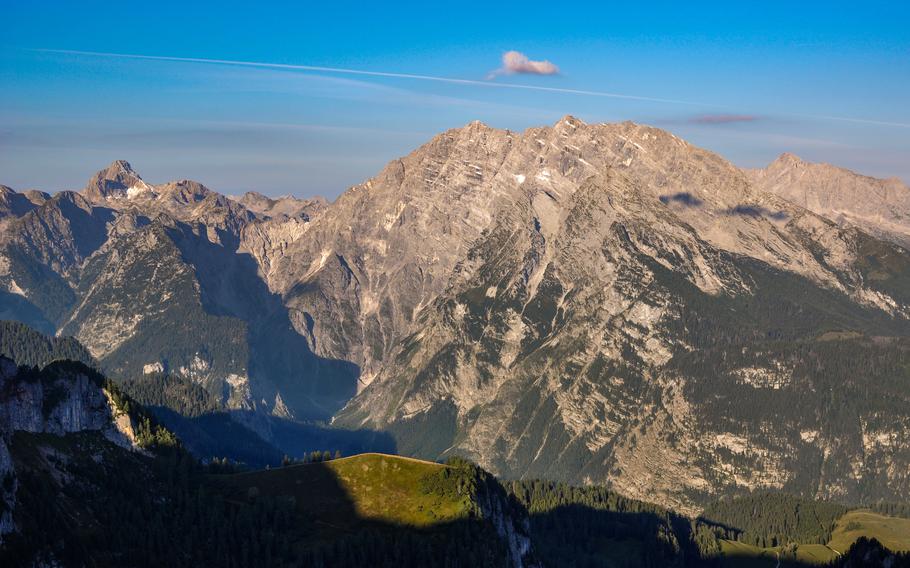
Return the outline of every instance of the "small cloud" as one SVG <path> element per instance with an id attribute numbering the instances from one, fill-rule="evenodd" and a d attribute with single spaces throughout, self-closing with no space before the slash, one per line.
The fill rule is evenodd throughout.
<path id="1" fill-rule="evenodd" d="M 689 122 L 694 124 L 709 125 L 725 124 L 757 121 L 760 117 L 755 115 L 737 114 L 708 114 L 695 116 L 689 119 Z"/>
<path id="2" fill-rule="evenodd" d="M 680 192 L 669 195 L 663 195 L 659 196 L 659 200 L 664 204 L 675 203 L 690 207 L 699 207 L 703 204 L 702 200 L 687 192 Z"/>
<path id="3" fill-rule="evenodd" d="M 502 67 L 493 71 L 488 74 L 487 79 L 493 79 L 501 75 L 524 74 L 547 75 L 556 75 L 560 72 L 558 67 L 554 64 L 546 60 L 540 61 L 535 61 L 531 60 L 523 53 L 516 51 L 506 51 L 502 57 Z"/>

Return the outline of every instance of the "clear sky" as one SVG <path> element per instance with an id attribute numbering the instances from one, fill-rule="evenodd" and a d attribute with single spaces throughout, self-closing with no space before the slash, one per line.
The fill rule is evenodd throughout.
<path id="1" fill-rule="evenodd" d="M 360 2 L 125 2 L 0 0 L 4 24 L 0 44 L 0 182 L 20 190 L 34 187 L 50 190 L 81 188 L 92 173 L 115 159 L 126 159 L 151 183 L 189 177 L 227 194 L 256 190 L 269 194 L 323 195 L 332 198 L 441 131 L 477 119 L 494 126 L 516 130 L 551 123 L 568 113 L 590 122 L 633 120 L 665 128 L 746 167 L 763 166 L 784 151 L 876 176 L 910 178 L 910 1 L 677 2 L 506 3 Z M 267 63 L 302 67 L 253 66 L 182 59 Z M 76 52 L 168 57 L 177 59 L 139 59 Z M 527 57 L 514 56 L 504 70 L 503 54 L 513 50 Z M 501 87 L 509 83 L 536 88 Z"/>

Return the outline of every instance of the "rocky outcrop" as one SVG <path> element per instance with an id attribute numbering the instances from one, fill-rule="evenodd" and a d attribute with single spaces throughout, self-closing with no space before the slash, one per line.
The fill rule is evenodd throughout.
<path id="1" fill-rule="evenodd" d="M 60 436 L 77 432 L 96 431 L 109 441 L 125 449 L 142 452 L 138 444 L 137 426 L 127 412 L 116 405 L 114 397 L 101 386 L 101 377 L 83 364 L 66 361 L 53 363 L 42 369 L 19 367 L 10 359 L 0 356 L 0 502 L 0 545 L 4 536 L 15 530 L 14 516 L 18 482 L 10 450 L 15 432 L 44 433 Z"/>
<path id="2" fill-rule="evenodd" d="M 4 537 L 15 530 L 15 522 L 13 516 L 15 508 L 15 499 L 18 483 L 15 473 L 12 457 L 7 446 L 8 442 L 3 436 L 0 436 L 0 546 L 4 541 Z"/>
<path id="3" fill-rule="evenodd" d="M 241 241 L 238 251 L 241 254 L 249 254 L 256 262 L 260 275 L 270 287 L 276 286 L 285 279 L 277 268 L 292 244 L 303 238 L 312 225 L 309 219 L 302 217 L 271 219 L 246 226 L 242 232 Z"/>
<path id="4" fill-rule="evenodd" d="M 495 478 L 483 471 L 480 475 L 479 488 L 474 498 L 480 510 L 480 517 L 491 522 L 501 540 L 506 544 L 509 561 L 513 567 L 518 568 L 539 566 L 533 555 L 528 512 L 513 499 L 508 494 Z"/>
<path id="5" fill-rule="evenodd" d="M 0 432 L 7 436 L 16 431 L 61 435 L 89 430 L 99 431 L 110 441 L 126 449 L 138 449 L 134 426 L 126 413 L 116 407 L 110 395 L 99 383 L 101 379 L 95 372 L 80 363 L 62 361 L 50 364 L 40 371 L 17 367 L 10 359 L 0 358 Z"/>

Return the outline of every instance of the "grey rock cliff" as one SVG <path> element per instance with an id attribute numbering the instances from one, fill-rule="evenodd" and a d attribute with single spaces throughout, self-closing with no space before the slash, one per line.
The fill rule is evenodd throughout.
<path id="1" fill-rule="evenodd" d="M 61 436 L 73 432 L 96 431 L 115 444 L 131 451 L 143 451 L 137 446 L 136 427 L 129 416 L 117 407 L 109 393 L 102 388 L 93 372 L 81 364 L 68 362 L 51 363 L 41 371 L 16 366 L 15 362 L 0 356 L 0 480 L 4 481 L 0 489 L 0 497 L 4 502 L 0 516 L 0 544 L 4 536 L 16 530 L 13 519 L 16 503 L 17 478 L 9 448 L 15 432 L 44 433 Z"/>

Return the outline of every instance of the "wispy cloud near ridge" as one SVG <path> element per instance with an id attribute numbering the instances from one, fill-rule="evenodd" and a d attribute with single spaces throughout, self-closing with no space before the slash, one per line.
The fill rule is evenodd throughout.
<path id="1" fill-rule="evenodd" d="M 744 114 L 706 114 L 692 117 L 688 121 L 693 124 L 710 125 L 718 125 L 736 123 L 753 122 L 759 120 L 760 116 Z"/>

